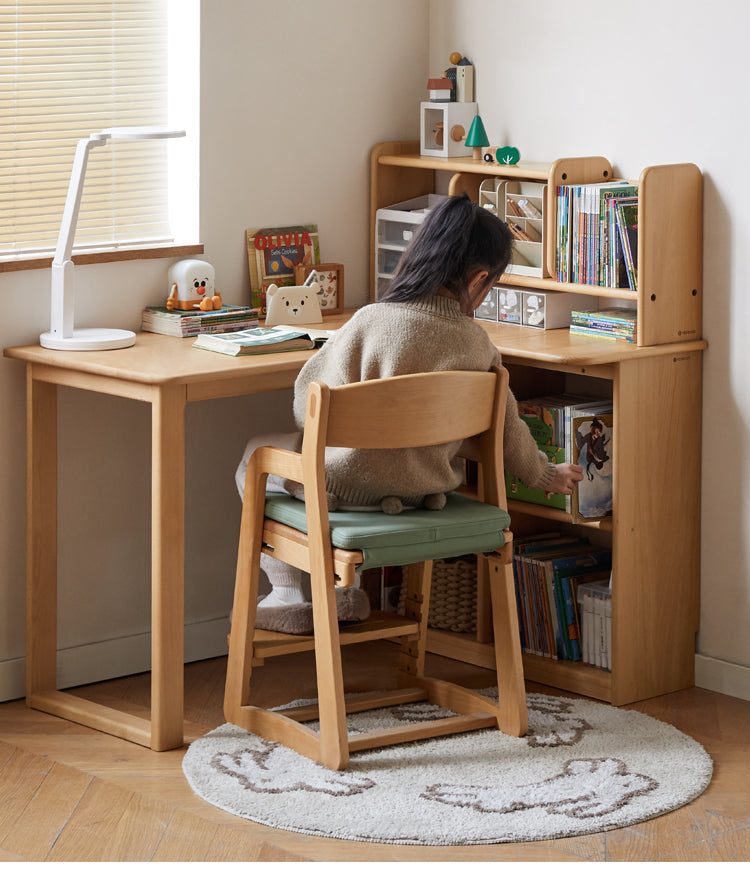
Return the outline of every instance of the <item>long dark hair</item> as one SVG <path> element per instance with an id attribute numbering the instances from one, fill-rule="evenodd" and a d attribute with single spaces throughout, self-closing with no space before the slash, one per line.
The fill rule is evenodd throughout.
<path id="1" fill-rule="evenodd" d="M 478 270 L 487 270 L 490 282 L 494 282 L 504 271 L 511 258 L 512 236 L 506 225 L 491 212 L 476 204 L 465 195 L 449 198 L 430 211 L 400 261 L 390 286 L 380 300 L 403 302 L 438 293 L 441 288 L 446 289 L 456 296 L 464 313 L 470 314 L 472 307 L 468 286 L 469 277 Z"/>

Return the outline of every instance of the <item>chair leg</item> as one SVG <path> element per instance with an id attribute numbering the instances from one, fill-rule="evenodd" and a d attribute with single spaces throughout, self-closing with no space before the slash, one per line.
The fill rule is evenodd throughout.
<path id="1" fill-rule="evenodd" d="M 399 685 L 408 682 L 408 677 L 424 677 L 424 672 L 433 561 L 427 561 L 410 565 L 408 569 L 405 603 L 405 616 L 420 623 L 418 635 L 402 638 L 399 660 Z"/>
<path id="2" fill-rule="evenodd" d="M 320 754 L 318 761 L 329 768 L 339 770 L 347 768 L 349 761 L 349 751 L 339 631 L 332 562 L 328 567 L 322 557 L 319 561 L 314 554 L 311 558 L 311 588 L 313 613 L 320 735 Z"/>
<path id="3" fill-rule="evenodd" d="M 253 475 L 249 468 L 245 483 L 252 481 L 254 485 L 246 491 L 241 522 L 226 679 L 224 702 L 225 719 L 237 725 L 243 725 L 241 721 L 242 710 L 249 702 L 252 668 L 253 644 L 258 593 L 260 557 L 262 542 L 263 507 L 265 502 L 265 475 Z"/>
<path id="4" fill-rule="evenodd" d="M 511 556 L 512 552 L 512 538 L 501 551 L 487 555 L 492 604 L 495 656 L 497 673 L 499 705 L 498 724 L 500 730 L 509 735 L 518 736 L 524 735 L 528 729 L 528 718 L 519 627 Z"/>

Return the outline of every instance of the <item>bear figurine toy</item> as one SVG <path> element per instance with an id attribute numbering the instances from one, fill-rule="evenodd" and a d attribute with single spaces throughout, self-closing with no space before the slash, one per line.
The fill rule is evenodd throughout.
<path id="1" fill-rule="evenodd" d="M 317 283 L 309 285 L 276 287 L 275 283 L 270 285 L 266 293 L 266 304 L 267 308 L 266 321 L 266 326 L 304 324 L 317 324 L 323 321 L 318 296 L 321 286 Z"/>

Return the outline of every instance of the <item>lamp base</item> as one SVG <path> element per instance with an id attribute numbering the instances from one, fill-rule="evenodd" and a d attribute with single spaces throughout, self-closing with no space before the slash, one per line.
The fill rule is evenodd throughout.
<path id="1" fill-rule="evenodd" d="M 50 332 L 40 334 L 40 345 L 45 348 L 60 350 L 78 351 L 89 350 L 105 350 L 126 348 L 135 344 L 136 334 L 130 331 L 115 329 L 93 328 L 91 329 L 75 329 L 71 337 L 66 337 Z"/>

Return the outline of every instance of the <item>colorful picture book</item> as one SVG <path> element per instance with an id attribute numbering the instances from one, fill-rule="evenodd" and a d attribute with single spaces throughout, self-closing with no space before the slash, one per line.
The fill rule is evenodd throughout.
<path id="1" fill-rule="evenodd" d="M 310 349 L 325 342 L 334 332 L 293 326 L 278 325 L 274 327 L 256 327 L 233 333 L 198 335 L 193 343 L 194 347 L 232 356 L 269 353 Z"/>
<path id="2" fill-rule="evenodd" d="M 539 449 L 554 463 L 574 463 L 578 461 L 578 452 L 573 426 L 574 418 L 600 413 L 612 413 L 612 400 L 594 400 L 585 396 L 568 393 L 558 395 L 541 397 L 517 402 L 519 416 L 526 424 Z M 505 480 L 506 494 L 509 501 L 521 501 L 558 509 L 571 513 L 574 522 L 582 519 L 576 507 L 575 495 L 553 494 L 549 496 L 542 490 L 528 487 L 516 476 L 506 469 Z M 586 520 L 596 520 L 600 518 L 586 516 Z M 609 476 L 611 482 L 611 462 L 609 463 Z"/>
<path id="3" fill-rule="evenodd" d="M 627 254 L 623 245 L 623 224 L 628 224 L 628 248 L 637 255 L 637 219 L 634 227 L 632 223 L 633 209 L 637 218 L 637 186 L 624 181 L 602 183 L 558 186 L 557 193 L 556 262 L 555 272 L 558 281 L 564 282 L 612 287 L 634 287 L 627 271 Z M 619 209 L 626 206 L 628 210 L 624 217 Z"/>
<path id="4" fill-rule="evenodd" d="M 299 266 L 312 266 L 320 263 L 320 253 L 318 227 L 313 224 L 282 227 L 271 227 L 246 230 L 246 234 L 249 270 L 251 283 L 252 305 L 263 311 L 265 307 L 265 294 L 270 284 L 279 286 L 295 284 L 295 268 Z"/>
<path id="5" fill-rule="evenodd" d="M 637 309 L 628 307 L 612 307 L 598 310 L 571 310 L 571 333 L 601 338 L 619 339 L 628 342 L 637 342 Z"/>
<path id="6" fill-rule="evenodd" d="M 174 310 L 169 310 L 161 306 L 146 307 L 142 314 L 142 330 L 177 337 L 191 337 L 200 334 L 214 334 L 240 330 L 258 325 L 259 309 L 251 307 L 226 305 L 221 309 L 207 312 Z"/>
<path id="7" fill-rule="evenodd" d="M 594 407 L 588 415 L 575 416 L 572 420 L 572 430 L 575 443 L 573 460 L 583 468 L 583 480 L 576 485 L 573 493 L 571 510 L 575 521 L 595 521 L 611 515 L 613 508 L 613 415 L 610 404 L 597 411 Z"/>
<path id="8" fill-rule="evenodd" d="M 578 588 L 585 578 L 609 579 L 612 559 L 611 550 L 598 547 L 582 537 L 552 533 L 514 539 L 513 564 L 522 647 L 525 651 L 551 659 L 579 661 L 583 660 L 584 648 L 582 641 L 582 610 L 578 600 Z"/>

